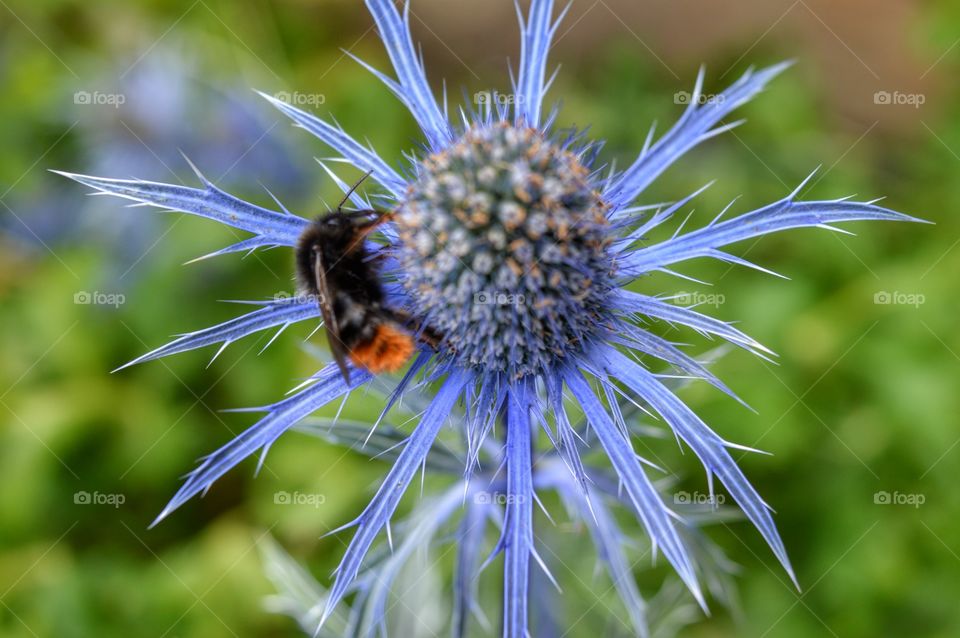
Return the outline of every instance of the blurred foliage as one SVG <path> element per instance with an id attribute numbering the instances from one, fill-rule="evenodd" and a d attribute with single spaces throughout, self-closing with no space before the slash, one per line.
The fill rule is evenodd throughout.
<path id="1" fill-rule="evenodd" d="M 358 2 L 228 2 L 5 0 L 0 15 L 0 352 L 0 636 L 295 636 L 296 623 L 264 612 L 261 600 L 271 591 L 255 547 L 268 532 L 324 582 L 340 557 L 346 537 L 320 537 L 357 514 L 385 467 L 296 432 L 280 439 L 256 480 L 251 460 L 155 529 L 147 528 L 194 461 L 249 425 L 251 416 L 217 411 L 273 401 L 318 365 L 298 345 L 310 329 L 292 329 L 260 355 L 269 333 L 235 344 L 207 368 L 212 351 L 187 354 L 112 374 L 108 371 L 177 333 L 209 325 L 239 312 L 218 299 L 261 299 L 291 288 L 290 255 L 279 251 L 179 265 L 231 241 L 231 232 L 208 223 L 84 197 L 82 189 L 45 171 L 52 168 L 94 173 L 108 164 L 115 175 L 194 183 L 179 147 L 230 191 L 268 205 L 267 187 L 292 210 L 311 215 L 337 195 L 312 158 L 326 152 L 248 89 L 324 95 L 314 110 L 332 115 L 395 162 L 418 136 L 411 120 L 378 82 L 340 54 L 342 46 L 386 69 L 387 61 Z M 960 122 L 955 117 L 960 52 L 950 48 L 960 24 L 958 7 L 946 1 L 926 4 L 910 35 L 930 63 L 947 51 L 930 73 L 945 82 L 905 128 L 840 121 L 826 110 L 821 72 L 790 39 L 766 38 L 738 59 L 759 34 L 744 32 L 742 47 L 713 52 L 707 90 L 718 91 L 748 64 L 796 57 L 798 64 L 741 113 L 750 123 L 694 152 L 650 189 L 648 201 L 675 199 L 716 178 L 690 223 L 704 223 L 736 195 L 738 212 L 782 197 L 822 162 L 808 196 L 886 195 L 888 206 L 933 220 L 937 226 L 855 225 L 856 237 L 806 229 L 774 236 L 735 251 L 791 277 L 791 282 L 714 263 L 690 264 L 683 272 L 716 284 L 710 288 L 657 275 L 638 283 L 644 291 L 717 295 L 709 313 L 732 320 L 780 354 L 777 366 L 735 352 L 716 365 L 717 372 L 757 410 L 754 415 L 702 384 L 683 395 L 725 438 L 776 453 L 742 459 L 748 474 L 772 507 L 804 590 L 794 591 L 750 525 L 730 522 L 709 532 L 741 565 L 741 615 L 718 610 L 683 636 L 953 636 L 960 623 L 960 495 L 951 483 L 959 468 L 956 315 L 960 188 Z M 627 31 L 584 52 L 560 46 L 554 59 L 565 66 L 552 92 L 563 99 L 560 124 L 588 124 L 621 166 L 639 149 L 653 120 L 663 129 L 680 113 L 673 94 L 690 88 L 696 67 L 677 66 L 678 81 Z M 606 613 L 619 608 L 609 586 L 590 586 L 592 559 L 581 554 L 574 563 L 582 583 L 564 575 L 577 603 L 569 607 L 570 636 L 616 635 Z M 698 463 L 665 439 L 655 450 L 691 492 L 706 488 Z M 503 87 L 503 76 L 474 77 L 455 65 L 445 71 L 452 96 L 485 81 Z M 280 490 L 326 495 L 319 507 L 276 504 Z M 127 94 L 121 106 L 77 104 L 77 91 Z M 877 491 L 924 496 L 922 506 L 874 504 Z M 641 564 L 637 575 L 651 596 L 667 570 Z M 883 291 L 924 296 L 918 306 L 874 303 Z M 354 419 L 370 418 L 376 407 L 356 396 L 344 410 Z M 117 306 L 74 303 L 81 292 L 112 294 Z M 163 123 L 134 113 L 134 105 L 166 109 Z M 551 535 L 575 548 L 583 539 L 560 525 Z M 151 64 L 153 83 L 132 87 L 129 79 Z M 123 504 L 82 504 L 83 492 Z M 238 100 L 253 115 L 231 119 Z M 164 105 L 174 89 L 188 96 Z M 496 584 L 496 562 L 486 578 Z"/>

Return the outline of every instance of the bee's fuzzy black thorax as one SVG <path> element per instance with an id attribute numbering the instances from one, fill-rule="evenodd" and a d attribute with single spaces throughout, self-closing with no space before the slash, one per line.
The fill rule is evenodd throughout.
<path id="1" fill-rule="evenodd" d="M 331 213 L 318 218 L 305 229 L 299 240 L 296 253 L 296 267 L 299 285 L 303 291 L 313 295 L 319 295 L 315 271 L 315 258 L 322 253 L 331 290 L 343 292 L 359 301 L 381 303 L 383 295 L 376 266 L 365 246 L 363 228 L 364 222 L 345 213 Z"/>

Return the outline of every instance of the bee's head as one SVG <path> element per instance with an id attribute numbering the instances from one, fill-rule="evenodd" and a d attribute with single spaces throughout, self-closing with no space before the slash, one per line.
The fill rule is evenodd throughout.
<path id="1" fill-rule="evenodd" d="M 336 211 L 317 217 L 305 232 L 305 236 L 310 232 L 316 240 L 322 243 L 344 241 L 350 238 L 357 232 L 357 228 L 363 225 L 367 220 L 361 215 L 354 213 L 343 213 Z"/>

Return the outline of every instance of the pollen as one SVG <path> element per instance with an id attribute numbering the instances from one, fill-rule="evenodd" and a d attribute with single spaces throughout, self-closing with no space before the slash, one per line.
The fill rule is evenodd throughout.
<path id="1" fill-rule="evenodd" d="M 350 353 L 350 358 L 353 363 L 375 374 L 395 372 L 402 368 L 415 351 L 415 345 L 412 337 L 397 327 L 390 324 L 381 324 L 370 341 L 357 345 Z"/>

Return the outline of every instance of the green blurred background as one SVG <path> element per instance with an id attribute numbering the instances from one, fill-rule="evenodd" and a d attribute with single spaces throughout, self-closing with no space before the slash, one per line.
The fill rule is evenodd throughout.
<path id="1" fill-rule="evenodd" d="M 292 210 L 311 215 L 337 195 L 313 158 L 328 152 L 249 89 L 298 95 L 307 109 L 331 115 L 394 162 L 418 139 L 412 120 L 378 82 L 340 52 L 343 47 L 384 69 L 388 63 L 361 2 L 335 1 L 116 1 L 0 0 L 0 623 L 1 636 L 296 636 L 294 622 L 264 612 L 261 601 L 270 591 L 255 544 L 269 532 L 325 583 L 349 536 L 320 539 L 321 534 L 358 514 L 386 467 L 295 433 L 277 442 L 259 479 L 250 460 L 152 531 L 146 528 L 196 460 L 251 424 L 252 416 L 217 411 L 272 402 L 318 365 L 300 346 L 310 327 L 292 329 L 259 356 L 269 332 L 234 344 L 207 368 L 213 348 L 110 374 L 110 370 L 170 337 L 239 314 L 221 299 L 261 299 L 291 289 L 290 254 L 280 251 L 180 265 L 235 240 L 234 233 L 206 221 L 125 208 L 115 200 L 91 197 L 46 169 L 196 184 L 180 148 L 213 180 L 234 193 L 269 206 L 268 188 Z M 649 2 L 577 0 L 560 30 L 552 61 L 564 66 L 550 97 L 562 100 L 561 124 L 590 125 L 592 135 L 607 140 L 606 157 L 629 162 L 655 119 L 661 131 L 681 113 L 677 92 L 690 90 L 699 65 L 707 65 L 707 92 L 717 92 L 749 67 L 791 58 L 798 63 L 742 112 L 749 124 L 705 145 L 668 172 L 647 195 L 650 202 L 678 198 L 714 178 L 719 182 L 698 201 L 694 222 L 704 223 L 737 194 L 739 212 L 782 197 L 822 163 L 806 197 L 886 196 L 888 206 L 935 221 L 937 226 L 854 224 L 855 237 L 807 229 L 740 245 L 734 252 L 791 277 L 790 282 L 716 263 L 690 265 L 684 272 L 715 282 L 711 288 L 655 276 L 640 283 L 643 291 L 714 295 L 708 313 L 733 321 L 781 355 L 775 367 L 735 351 L 717 364 L 717 372 L 758 411 L 755 415 L 707 387 L 693 386 L 683 395 L 725 438 L 774 453 L 742 459 L 749 477 L 772 506 L 804 591 L 793 589 L 756 532 L 743 522 L 714 527 L 710 536 L 740 564 L 741 613 L 719 610 L 685 630 L 683 636 L 960 636 L 960 492 L 954 488 L 960 461 L 956 276 L 960 270 L 960 122 L 959 118 L 960 10 L 954 2 L 760 0 Z M 505 58 L 519 59 L 513 3 L 415 0 L 412 22 L 434 84 L 445 78 L 452 96 L 508 87 Z M 606 613 L 619 605 L 605 586 L 571 588 L 569 636 L 627 635 Z M 706 489 L 698 463 L 667 440 L 659 451 L 690 491 Z M 275 504 L 279 490 L 326 494 L 321 507 Z M 876 503 L 881 491 L 922 505 Z M 83 504 L 82 492 L 123 503 Z M 358 405 L 347 409 L 361 418 L 373 412 Z M 495 588 L 497 564 L 485 576 Z M 692 337 L 697 352 L 710 344 Z"/>

